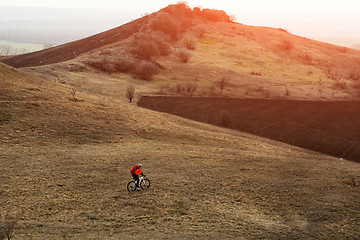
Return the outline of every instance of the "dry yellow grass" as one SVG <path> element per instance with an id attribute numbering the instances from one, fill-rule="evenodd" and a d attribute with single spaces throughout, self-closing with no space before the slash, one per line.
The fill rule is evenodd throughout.
<path id="1" fill-rule="evenodd" d="M 235 23 L 213 23 L 203 26 L 207 29 L 204 37 L 196 37 L 190 28 L 189 33 L 196 46 L 188 63 L 182 63 L 176 55 L 176 51 L 184 46 L 183 39 L 180 40 L 171 47 L 172 53 L 168 56 L 163 56 L 156 60 L 163 68 L 154 78 L 152 82 L 143 81 L 127 74 L 115 73 L 109 75 L 84 64 L 88 59 L 100 57 L 107 51 L 117 55 L 128 52 L 131 44 L 129 38 L 81 55 L 75 59 L 65 62 L 26 69 L 26 71 L 38 74 L 54 81 L 62 82 L 83 91 L 114 97 L 121 99 L 126 88 L 129 84 L 135 84 L 139 94 L 179 94 L 176 89 L 179 84 L 185 88 L 189 84 L 195 84 L 197 88 L 193 96 L 223 96 L 247 98 L 274 98 L 318 100 L 358 100 L 360 95 L 357 84 L 356 79 L 351 79 L 352 73 L 357 77 L 360 52 L 353 49 L 346 49 L 345 53 L 340 47 L 295 36 L 277 29 L 246 26 Z M 231 84 L 221 93 L 215 83 L 230 72 Z M 82 72 L 70 71 L 72 65 L 86 66 Z M 195 23 L 194 29 L 204 23 Z M 181 94 L 189 95 L 185 90 Z M 290 44 L 290 47 L 286 48 L 286 43 Z M 190 35 L 184 35 L 185 40 Z"/>
<path id="2" fill-rule="evenodd" d="M 7 114 L 11 117 L 1 120 L 0 167 L 0 211 L 17 219 L 15 239 L 135 239 L 140 237 L 147 239 L 256 239 L 260 238 L 277 239 L 297 238 L 302 239 L 344 238 L 351 239 L 359 238 L 358 228 L 359 216 L 359 165 L 320 154 L 235 131 L 219 128 L 140 108 L 130 104 L 118 102 L 87 93 L 79 92 L 77 97 L 85 101 L 71 101 L 70 88 L 65 85 L 50 82 L 1 65 L 1 114 Z M 129 194 L 126 189 L 126 184 L 131 178 L 129 171 L 132 164 L 142 162 L 147 176 L 153 181 L 150 189 Z"/>
<path id="3" fill-rule="evenodd" d="M 330 100 L 339 99 L 359 99 L 356 91 L 334 87 L 336 80 L 329 78 L 330 74 L 340 75 L 346 86 L 352 86 L 353 81 L 344 77 L 358 64 L 359 52 L 351 49 L 344 50 L 337 47 L 293 36 L 280 30 L 247 26 L 234 23 L 205 23 L 206 32 L 203 37 L 195 38 L 196 47 L 189 62 L 184 64 L 173 54 L 155 60 L 165 68 L 148 83 L 130 75 L 117 73 L 110 75 L 83 64 L 87 59 L 101 55 L 103 51 L 110 50 L 117 54 L 126 52 L 130 42 L 127 37 L 143 20 L 138 20 L 124 28 L 114 29 L 102 35 L 79 41 L 73 45 L 86 50 L 87 43 L 102 46 L 66 62 L 56 63 L 56 59 L 45 59 L 53 64 L 19 70 L 0 64 L 0 211 L 16 219 L 15 239 L 235 239 L 359 239 L 360 169 L 358 164 L 235 131 L 216 127 L 140 108 L 128 102 L 124 95 L 128 84 L 135 84 L 137 98 L 142 94 L 187 94 L 186 91 L 176 92 L 177 85 L 192 83 L 198 86 L 194 96 L 217 95 L 250 98 L 281 98 Z M 144 170 L 152 181 L 151 189 L 130 194 L 126 190 L 126 184 L 131 178 L 129 168 L 138 161 L 144 164 Z M 231 83 L 221 95 L 214 83 L 231 70 Z M 46 56 L 71 48 L 69 44 L 44 52 Z M 63 52 L 64 56 L 55 55 L 60 59 L 73 57 L 73 52 Z M 170 48 L 174 52 L 183 45 L 180 40 Z M 22 63 L 35 63 L 28 54 Z M 86 66 L 82 71 L 74 71 L 73 65 Z M 71 95 L 72 89 L 77 90 L 75 102 Z M 41 60 L 42 54 L 37 52 L 34 60 Z M 202 22 L 196 22 L 194 28 L 204 26 Z M 102 40 L 112 43 L 103 47 Z M 261 76 L 252 75 L 251 72 L 261 72 Z"/>

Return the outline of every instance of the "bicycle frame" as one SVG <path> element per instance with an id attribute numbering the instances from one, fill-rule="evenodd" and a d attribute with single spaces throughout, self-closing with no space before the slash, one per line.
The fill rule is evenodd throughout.
<path id="1" fill-rule="evenodd" d="M 139 182 L 138 185 L 136 180 L 135 183 L 136 184 L 137 184 L 139 187 L 144 178 L 144 176 L 140 176 L 139 178 Z"/>
<path id="2" fill-rule="evenodd" d="M 127 185 L 127 189 L 130 193 L 131 192 L 136 190 L 135 185 L 139 185 L 138 186 L 138 188 L 140 188 L 144 190 L 148 189 L 150 186 L 150 180 L 144 176 L 139 176 L 139 180 L 137 181 L 133 180 L 128 183 Z M 137 183 L 138 181 L 138 184 Z"/>

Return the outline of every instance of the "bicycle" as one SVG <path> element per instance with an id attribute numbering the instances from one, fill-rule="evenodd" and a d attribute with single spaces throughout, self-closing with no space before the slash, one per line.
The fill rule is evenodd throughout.
<path id="1" fill-rule="evenodd" d="M 140 182 L 139 183 L 140 188 L 144 190 L 148 189 L 150 187 L 150 183 L 151 183 L 149 179 L 145 178 L 144 176 L 140 176 L 139 179 Z M 132 192 L 136 190 L 137 188 L 136 189 L 136 184 L 134 180 L 130 181 L 127 185 L 127 190 L 130 192 Z"/>

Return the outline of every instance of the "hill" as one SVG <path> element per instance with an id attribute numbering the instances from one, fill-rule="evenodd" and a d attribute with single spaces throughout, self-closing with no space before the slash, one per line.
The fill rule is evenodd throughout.
<path id="1" fill-rule="evenodd" d="M 67 85 L 48 81 L 7 66 L 0 63 L 1 81 L 1 108 L 0 176 L 1 182 L 0 193 L 2 201 L 0 208 L 7 224 L 16 223 L 14 233 L 17 239 L 64 239 L 95 238 L 112 239 L 125 237 L 131 239 L 140 237 L 163 238 L 168 237 L 190 239 L 245 238 L 275 238 L 279 239 L 298 238 L 358 238 L 359 204 L 359 165 L 335 158 L 235 131 L 194 122 L 163 113 L 155 112 L 103 97 L 79 92 L 73 98 Z M 128 194 L 125 187 L 130 178 L 129 169 L 136 162 L 143 162 L 145 171 L 152 181 L 152 186 L 148 191 Z"/>
<path id="2" fill-rule="evenodd" d="M 139 237 L 163 238 L 169 236 L 177 238 L 264 238 L 321 238 L 331 236 L 338 238 L 359 238 L 357 229 L 359 208 L 359 168 L 357 164 L 234 131 L 215 127 L 144 109 L 131 105 L 80 92 L 72 98 L 66 85 L 47 81 L 1 64 L 1 135 L 0 194 L 3 203 L 0 208 L 8 223 L 16 222 L 14 233 L 17 239 L 46 239 L 63 238 L 67 239 L 96 238 L 110 239 L 124 237 L 131 239 Z M 128 194 L 125 187 L 130 178 L 128 171 L 132 164 L 142 161 L 145 171 L 153 183 L 148 191 Z"/>
<path id="3" fill-rule="evenodd" d="M 77 87 L 84 74 L 90 79 L 94 76 L 105 85 L 120 78 L 123 82 L 132 83 L 141 87 L 145 84 L 147 88 L 140 91 L 149 94 L 159 93 L 169 95 L 186 95 L 207 97 L 212 96 L 238 97 L 245 98 L 331 100 L 359 100 L 360 90 L 359 84 L 360 74 L 358 66 L 360 62 L 360 51 L 353 49 L 329 44 L 293 35 L 282 29 L 249 26 L 234 22 L 223 11 L 204 9 L 191 9 L 183 4 L 169 6 L 159 11 L 114 29 L 80 40 L 41 51 L 23 55 L 6 57 L 1 59 L 4 63 L 16 67 L 34 67 L 25 69 L 42 75 L 49 79 L 70 84 Z M 138 79 L 152 80 L 158 84 L 136 83 Z M 229 81 L 220 92 L 219 82 L 225 78 Z M 119 86 L 113 89 L 123 92 L 127 86 Z M 107 74 L 102 76 L 97 73 Z M 116 95 L 116 91 L 110 93 Z"/>
<path id="4" fill-rule="evenodd" d="M 137 32 L 128 38 L 121 34 L 110 44 L 91 47 L 92 37 L 78 42 L 27 55 L 5 58 L 8 64 L 24 64 L 20 70 L 0 63 L 0 190 L 1 206 L 0 237 L 14 225 L 15 239 L 107 239 L 164 238 L 187 239 L 291 239 L 358 238 L 360 173 L 358 164 L 234 130 L 213 126 L 142 108 L 128 102 L 124 90 L 131 84 L 135 85 L 137 100 L 141 94 L 159 94 L 194 95 L 221 94 L 211 83 L 228 72 L 230 58 L 223 54 L 223 43 L 217 40 L 234 40 L 233 36 L 225 36 L 236 26 L 243 26 L 231 22 L 222 11 L 207 11 L 174 5 L 184 11 L 173 12 L 174 6 L 148 16 L 129 25 L 139 27 Z M 222 94 L 240 96 L 245 86 L 256 79 L 259 85 L 285 80 L 246 73 L 256 65 L 250 60 L 242 68 L 230 73 L 231 85 L 226 85 Z M 124 188 L 131 177 L 128 171 L 132 165 L 142 161 L 144 171 L 152 181 L 151 189 L 130 194 Z M 196 46 L 188 63 L 181 62 L 175 53 L 182 45 L 187 28 L 199 33 L 195 39 Z M 158 17 L 180 28 L 173 33 L 160 34 Z M 265 50 L 256 42 L 245 37 L 242 47 L 257 54 Z M 314 92 L 301 81 L 295 88 L 306 89 L 291 98 L 314 97 Z M 324 96 L 331 98 L 349 97 L 350 91 L 335 91 L 333 95 L 324 90 Z M 158 50 L 148 55 L 138 49 L 149 43 Z M 288 60 L 275 65 L 289 70 Z M 197 83 L 196 91 L 185 88 L 190 83 Z M 83 51 L 81 55 L 72 54 L 76 46 Z M 357 52 L 347 49 L 349 56 L 357 56 Z M 206 33 L 196 28 L 205 23 Z M 167 40 L 157 42 L 153 34 Z M 185 21 L 172 21 L 174 16 L 180 17 Z M 282 31 L 271 29 L 270 32 L 286 34 Z M 316 79 L 307 74 L 309 83 Z M 225 29 L 220 35 L 214 30 Z M 122 29 L 110 30 L 115 34 Z M 305 71 L 295 68 L 300 73 Z"/>

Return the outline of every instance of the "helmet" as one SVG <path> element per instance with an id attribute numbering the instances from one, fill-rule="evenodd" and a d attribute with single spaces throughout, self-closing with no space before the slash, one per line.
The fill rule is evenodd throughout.
<path id="1" fill-rule="evenodd" d="M 140 163 L 137 164 L 139 165 L 137 166 L 142 167 L 142 164 Z"/>

